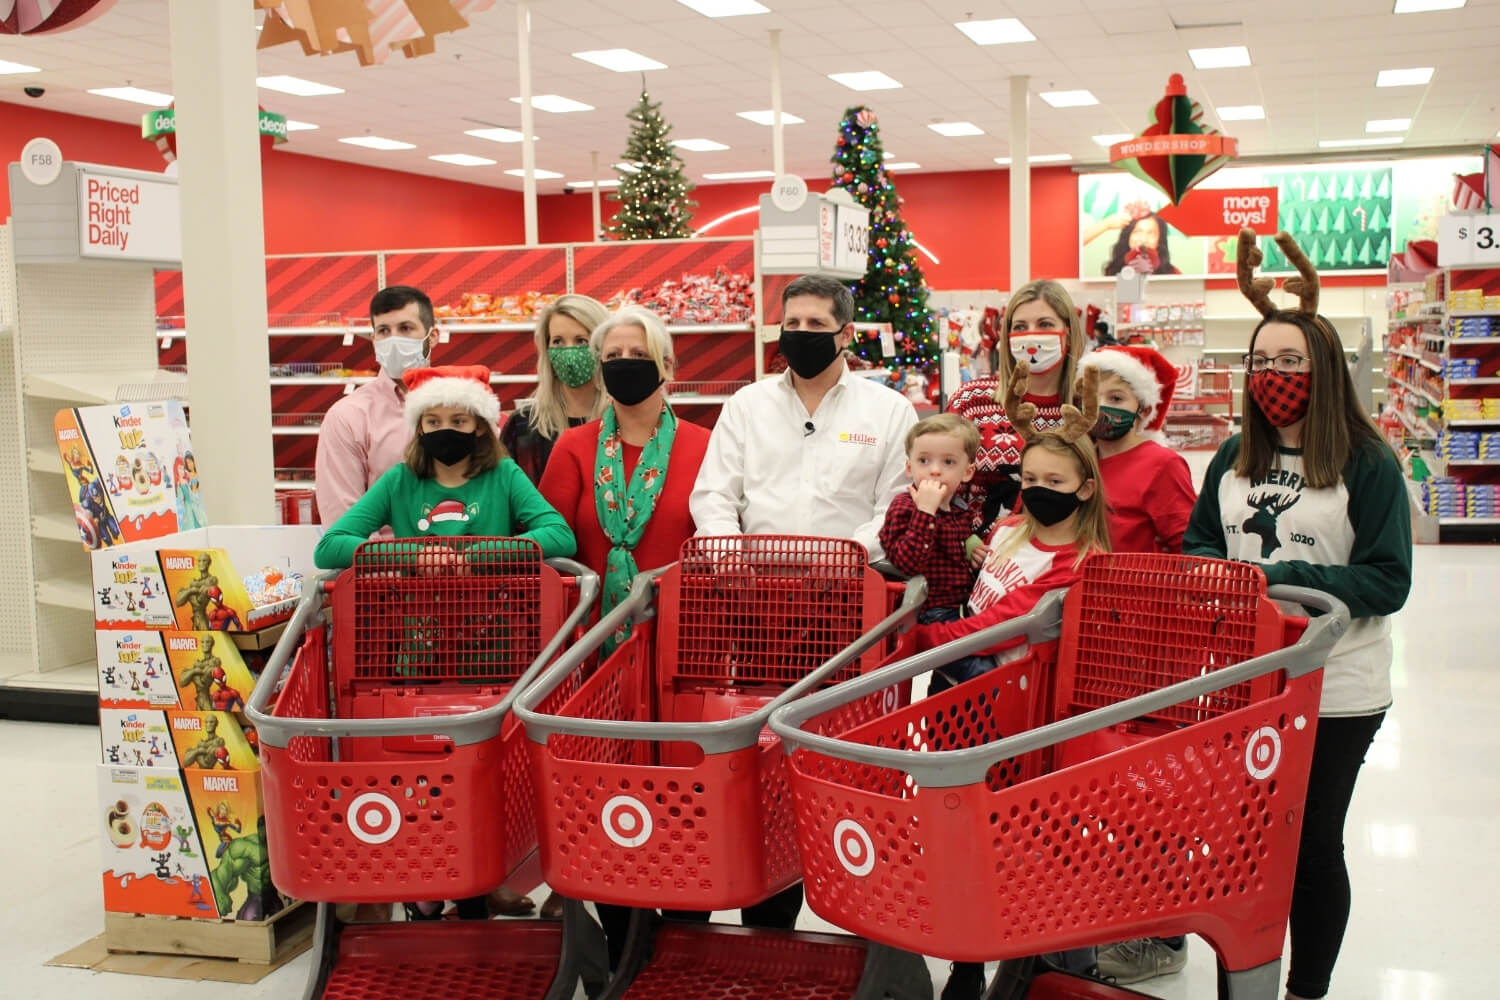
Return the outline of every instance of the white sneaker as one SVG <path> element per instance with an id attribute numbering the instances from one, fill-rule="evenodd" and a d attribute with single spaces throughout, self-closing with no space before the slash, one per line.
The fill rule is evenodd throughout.
<path id="1" fill-rule="evenodd" d="M 1098 968 L 1100 976 L 1119 985 L 1129 985 L 1161 976 L 1179 972 L 1187 965 L 1186 946 L 1174 949 L 1159 939 L 1149 938 L 1118 943 L 1098 951 Z"/>

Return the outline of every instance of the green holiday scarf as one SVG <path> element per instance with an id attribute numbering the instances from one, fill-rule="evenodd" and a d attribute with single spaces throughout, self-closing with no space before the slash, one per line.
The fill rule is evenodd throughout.
<path id="1" fill-rule="evenodd" d="M 595 495 L 598 520 L 611 546 L 607 559 L 602 591 L 601 617 L 611 611 L 627 594 L 638 569 L 633 550 L 640 540 L 656 506 L 664 482 L 678 419 L 665 402 L 656 430 L 644 446 L 629 482 L 624 482 L 624 443 L 620 438 L 614 405 L 607 407 L 603 413 L 595 464 Z M 629 633 L 630 627 L 625 625 L 603 645 L 603 655 L 608 656 Z"/>

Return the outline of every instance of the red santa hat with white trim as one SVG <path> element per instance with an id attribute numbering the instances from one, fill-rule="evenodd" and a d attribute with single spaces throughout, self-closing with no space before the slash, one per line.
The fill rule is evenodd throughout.
<path id="1" fill-rule="evenodd" d="M 414 434 L 419 431 L 423 414 L 434 407 L 447 406 L 463 409 L 488 422 L 492 430 L 498 426 L 501 406 L 490 385 L 490 369 L 480 365 L 441 366 L 408 370 L 401 377 L 406 389 L 403 415 L 408 426 Z"/>
<path id="2" fill-rule="evenodd" d="M 1162 430 L 1167 412 L 1176 389 L 1177 368 L 1154 348 L 1134 345 L 1103 346 L 1085 355 L 1081 362 L 1081 369 L 1096 368 L 1102 376 L 1112 374 L 1121 377 L 1139 401 L 1140 425 L 1143 431 L 1159 435 Z"/>

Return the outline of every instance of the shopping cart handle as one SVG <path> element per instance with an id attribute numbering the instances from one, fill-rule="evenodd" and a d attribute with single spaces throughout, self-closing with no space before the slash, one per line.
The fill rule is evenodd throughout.
<path id="1" fill-rule="evenodd" d="M 994 764 L 1192 701 L 1280 670 L 1295 678 L 1321 668 L 1339 638 L 1347 631 L 1351 619 L 1346 604 L 1330 595 L 1298 587 L 1272 587 L 1267 595 L 1278 600 L 1291 600 L 1326 612 L 1311 622 L 1296 643 L 1291 646 L 1142 695 L 976 747 L 923 753 L 858 744 L 807 732 L 800 725 L 829 710 L 948 663 L 961 642 L 950 643 L 780 708 L 769 721 L 788 754 L 805 748 L 845 760 L 889 768 L 911 775 L 920 787 L 953 787 L 979 783 Z M 1059 599 L 1052 608 L 1061 620 L 1061 591 L 1049 594 L 1032 614 L 1037 614 L 1056 595 Z M 994 642 L 997 629 L 978 633 Z M 984 648 L 981 643 L 964 647 L 968 652 Z M 935 660 L 931 654 L 946 651 Z"/>
<path id="2" fill-rule="evenodd" d="M 325 606 L 339 573 L 335 571 L 318 575 L 310 587 L 305 587 L 296 609 L 264 666 L 246 705 L 246 716 L 258 729 L 264 719 L 268 719 L 270 705 L 285 673 L 302 643 L 310 622 Z"/>

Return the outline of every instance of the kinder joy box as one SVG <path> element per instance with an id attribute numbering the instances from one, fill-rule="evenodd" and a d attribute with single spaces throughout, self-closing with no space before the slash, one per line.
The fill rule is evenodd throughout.
<path id="1" fill-rule="evenodd" d="M 103 883 L 105 911 L 215 919 L 220 913 L 210 880 L 210 869 L 183 773 L 174 769 L 142 769 L 103 764 L 98 766 L 98 818 L 103 865 Z"/>
<path id="2" fill-rule="evenodd" d="M 95 627 L 107 629 L 151 628 L 202 631 L 253 631 L 289 619 L 300 596 L 301 582 L 315 573 L 312 554 L 322 528 L 310 525 L 280 526 L 218 526 L 177 533 L 152 541 L 93 552 Z"/>
<path id="3" fill-rule="evenodd" d="M 286 905 L 271 880 L 259 773 L 189 770 L 184 772 L 198 828 L 201 832 L 217 916 L 241 920 L 266 921 Z"/>
<path id="4" fill-rule="evenodd" d="M 254 772 L 258 770 L 258 758 L 237 716 L 227 712 L 205 712 L 174 710 L 165 713 L 165 724 L 169 728 L 177 759 L 184 769 Z"/>
<path id="5" fill-rule="evenodd" d="M 54 432 L 81 541 L 87 549 L 96 550 L 163 536 L 205 524 L 185 414 L 180 403 L 169 401 L 107 405 L 61 410 L 54 417 Z"/>
<path id="6" fill-rule="evenodd" d="M 237 647 L 225 636 L 212 632 L 159 632 L 151 630 L 97 630 L 96 637 L 100 706 L 111 708 L 141 707 L 241 712 L 255 680 Z"/>
<path id="7" fill-rule="evenodd" d="M 162 768 L 175 772 L 179 766 L 177 754 L 167 716 L 163 711 L 142 708 L 130 709 L 113 709 L 101 708 L 99 715 L 102 763 L 140 768 Z"/>

